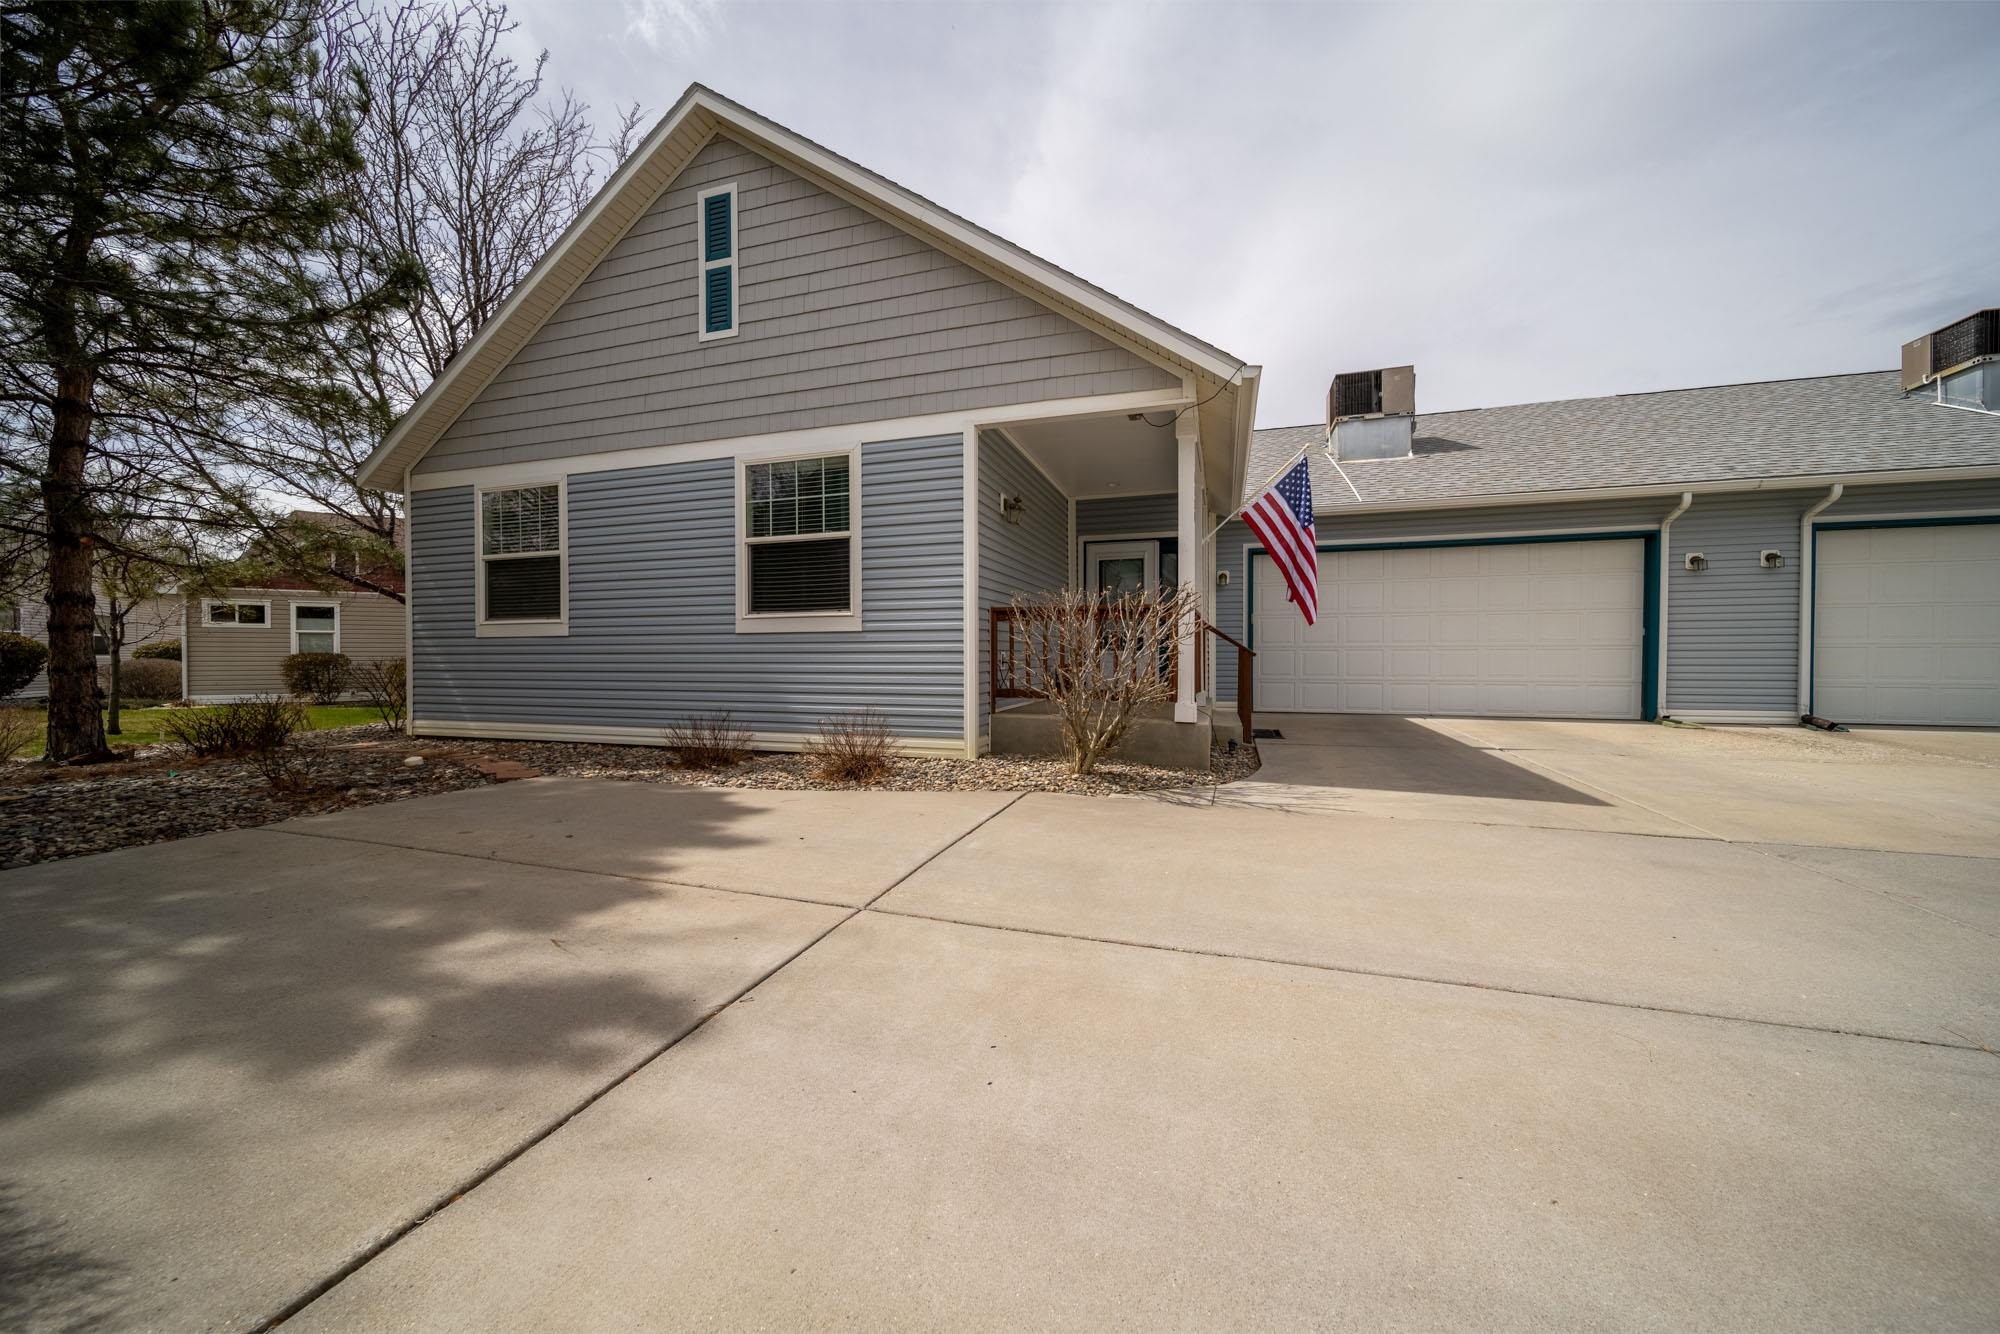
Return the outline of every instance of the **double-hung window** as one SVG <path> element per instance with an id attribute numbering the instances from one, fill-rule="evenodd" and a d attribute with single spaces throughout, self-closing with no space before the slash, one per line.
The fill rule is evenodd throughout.
<path id="1" fill-rule="evenodd" d="M 559 481 L 544 484 L 487 489 L 479 493 L 479 633 L 483 635 L 561 634 L 566 622 L 564 487 Z"/>
<path id="2" fill-rule="evenodd" d="M 734 336 L 738 327 L 738 293 L 737 198 L 736 187 L 733 183 L 700 192 L 698 205 L 698 339 L 705 340 Z"/>
<path id="3" fill-rule="evenodd" d="M 859 628 L 858 549 L 853 523 L 856 505 L 853 455 L 839 454 L 786 460 L 745 462 L 742 466 L 742 545 L 739 584 L 739 630 L 834 630 Z"/>
<path id="4" fill-rule="evenodd" d="M 297 653 L 337 653 L 339 649 L 339 604 L 293 603 L 292 608 L 292 652 Z"/>

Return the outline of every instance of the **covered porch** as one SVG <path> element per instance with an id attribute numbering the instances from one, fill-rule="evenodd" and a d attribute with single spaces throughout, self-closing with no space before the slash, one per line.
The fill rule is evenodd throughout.
<path id="1" fill-rule="evenodd" d="M 1033 651 L 1014 612 L 1015 603 L 1038 604 L 1069 589 L 1123 595 L 1185 589 L 1200 613 L 1158 664 L 1169 698 L 1144 710 L 1120 754 L 1143 762 L 1205 767 L 1212 744 L 1247 739 L 1250 729 L 1248 650 L 1215 629 L 1218 581 L 1215 529 L 1236 506 L 1248 436 L 1247 403 L 1237 402 L 1219 415 L 1212 404 L 1183 402 L 1148 410 L 1009 423 L 979 429 L 976 450 L 977 544 L 976 659 L 979 750 L 1002 754 L 1049 754 L 1061 750 L 1060 728 L 1035 679 Z"/>

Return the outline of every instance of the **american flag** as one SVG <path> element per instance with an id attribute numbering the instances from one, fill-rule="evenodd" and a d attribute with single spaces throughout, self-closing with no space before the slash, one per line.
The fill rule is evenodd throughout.
<path id="1" fill-rule="evenodd" d="M 1247 506 L 1242 515 L 1246 524 L 1262 542 L 1285 579 L 1289 599 L 1297 606 L 1309 626 L 1315 623 L 1317 607 L 1317 558 L 1312 499 L 1307 459 L 1302 459 Z"/>

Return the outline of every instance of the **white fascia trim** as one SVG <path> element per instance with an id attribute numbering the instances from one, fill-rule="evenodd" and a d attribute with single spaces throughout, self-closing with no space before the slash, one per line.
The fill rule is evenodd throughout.
<path id="1" fill-rule="evenodd" d="M 477 722 L 413 719 L 410 726 L 411 735 L 444 738 L 455 738 L 625 744 L 661 748 L 665 746 L 664 728 L 551 723 Z M 915 757 L 964 757 L 966 750 L 960 738 L 893 737 L 889 745 L 893 753 Z M 818 738 L 814 733 L 770 732 L 749 732 L 751 749 L 795 753 L 805 750 Z"/>
<path id="2" fill-rule="evenodd" d="M 406 485 L 421 491 L 470 485 L 501 486 L 545 480 L 553 470 L 572 475 L 692 461 L 834 452 L 867 444 L 961 435 L 969 427 L 976 429 L 1037 420 L 1107 416 L 1180 407 L 1186 403 L 1179 388 L 1169 388 L 1090 397 L 1041 401 L 944 414 L 878 420 L 828 427 L 600 452 L 521 463 L 491 465 L 411 475 Z"/>
<path id="3" fill-rule="evenodd" d="M 2000 477 L 2000 465 L 1813 475 L 1637 486 L 1500 493 L 1470 497 L 1427 499 L 1359 504 L 1316 511 L 1316 519 L 1334 519 L 1345 515 L 1490 507 L 1503 505 L 1546 504 L 1672 496 L 1684 492 L 1699 494 L 1822 490 L 1838 482 L 1850 486 L 1878 486 L 1935 482 L 1991 480 Z"/>

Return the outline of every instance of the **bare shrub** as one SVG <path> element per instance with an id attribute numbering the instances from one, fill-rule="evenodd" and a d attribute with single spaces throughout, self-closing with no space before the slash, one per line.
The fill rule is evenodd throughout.
<path id="1" fill-rule="evenodd" d="M 266 765 L 277 765 L 280 772 L 289 769 L 289 755 L 281 755 L 306 722 L 304 706 L 294 699 L 275 695 L 260 695 L 224 704 L 181 710 L 163 716 L 162 733 L 199 758 L 251 756 L 268 775 L 273 771 Z"/>
<path id="2" fill-rule="evenodd" d="M 38 711 L 14 708 L 0 709 L 0 765 L 15 757 L 41 735 L 45 722 L 45 715 Z"/>
<path id="3" fill-rule="evenodd" d="M 751 737 L 748 732 L 736 725 L 730 712 L 717 715 L 694 715 L 670 724 L 664 731 L 666 748 L 673 752 L 678 762 L 688 768 L 707 769 L 731 766 L 749 758 Z"/>
<path id="4" fill-rule="evenodd" d="M 320 705 L 329 705 L 337 702 L 347 690 L 352 670 L 351 660 L 344 654 L 312 652 L 291 654 L 282 661 L 282 672 L 288 688 L 294 694 Z"/>
<path id="5" fill-rule="evenodd" d="M 1028 686 L 1054 706 L 1074 774 L 1087 775 L 1124 740 L 1139 709 L 1174 699 L 1173 662 L 1181 636 L 1198 626 L 1199 604 L 1195 595 L 1184 588 L 1154 594 L 1122 595 L 1070 590 L 1033 604 L 1016 599 L 1010 615 Z"/>
<path id="6" fill-rule="evenodd" d="M 815 740 L 808 744 L 805 752 L 812 764 L 814 774 L 820 781 L 871 784 L 888 776 L 894 770 L 890 760 L 891 736 L 887 719 L 876 710 L 870 709 L 821 720 Z"/>
<path id="7" fill-rule="evenodd" d="M 408 709 L 408 664 L 404 657 L 373 661 L 353 667 L 350 675 L 349 684 L 378 715 L 384 723 L 400 728 L 406 721 Z"/>
<path id="8" fill-rule="evenodd" d="M 181 665 L 177 660 L 135 659 L 122 663 L 120 689 L 124 701 L 159 701 L 177 699 L 181 692 Z M 100 671 L 100 682 L 109 693 L 110 665 L 106 664 Z"/>

